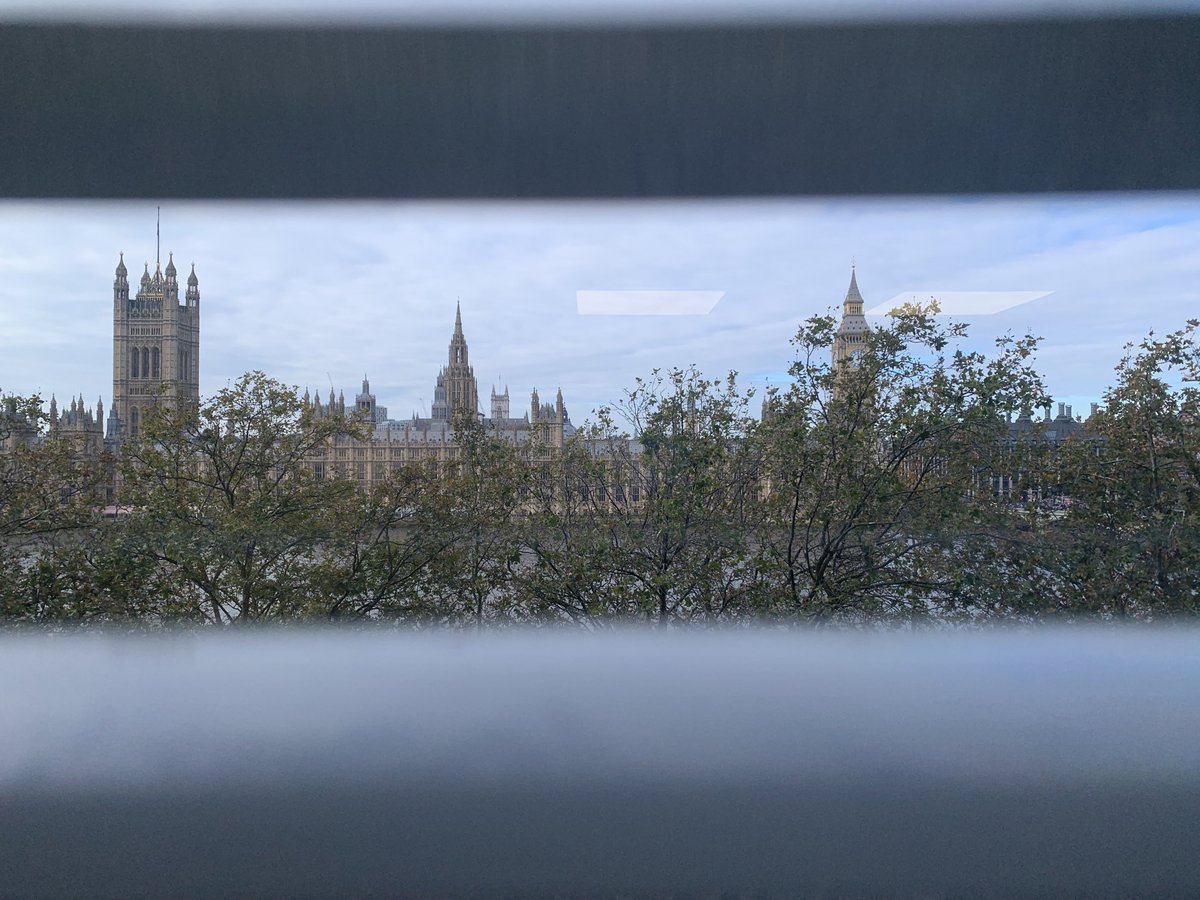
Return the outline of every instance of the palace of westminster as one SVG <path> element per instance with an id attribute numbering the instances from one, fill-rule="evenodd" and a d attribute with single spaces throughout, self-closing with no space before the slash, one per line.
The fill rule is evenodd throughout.
<path id="1" fill-rule="evenodd" d="M 53 397 L 48 411 L 51 431 L 75 437 L 86 453 L 117 452 L 122 442 L 137 435 L 148 408 L 199 404 L 200 340 L 200 285 L 193 265 L 181 297 L 176 266 L 171 255 L 164 270 L 157 262 L 153 274 L 147 264 L 132 298 L 123 253 L 116 268 L 113 286 L 113 397 L 106 419 L 102 399 L 89 408 L 81 394 L 61 410 Z M 464 411 L 478 416 L 485 429 L 514 444 L 553 451 L 575 432 L 559 389 L 554 403 L 542 403 L 535 388 L 528 410 L 518 417 L 511 414 L 508 389 L 491 391 L 489 416 L 479 410 L 478 387 L 463 329 L 460 308 L 456 312 L 446 364 L 437 375 L 430 417 L 395 420 L 378 404 L 366 378 L 349 411 L 372 425 L 368 438 L 339 437 L 309 461 L 318 477 L 336 472 L 352 477 L 363 487 L 379 482 L 402 464 L 424 460 L 451 460 L 457 453 L 455 422 Z M 863 311 L 864 302 L 853 269 L 832 351 L 835 366 L 856 366 L 870 328 Z M 1052 420 L 1047 409 L 1041 438 L 1059 443 L 1086 426 L 1072 416 L 1070 407 L 1059 404 L 1058 416 Z M 332 387 L 326 401 L 305 391 L 302 403 L 318 417 L 348 414 L 343 392 L 335 396 Z M 1035 426 L 1029 412 L 1009 421 L 1010 440 L 1031 434 Z M 36 439 L 33 429 L 22 435 L 18 430 L 8 435 L 6 442 Z"/>
<path id="2" fill-rule="evenodd" d="M 86 453 L 116 452 L 125 440 L 137 436 L 149 409 L 199 405 L 200 343 L 200 284 L 193 264 L 182 292 L 172 254 L 164 270 L 158 262 L 152 274 L 147 264 L 135 294 L 131 296 L 128 271 L 121 253 L 113 282 L 113 382 L 111 403 L 106 416 L 102 399 L 90 408 L 81 394 L 60 411 L 56 398 L 50 399 L 49 418 L 51 431 L 76 437 Z M 401 464 L 423 460 L 446 460 L 456 456 L 455 422 L 464 411 L 478 415 L 485 428 L 512 443 L 549 449 L 560 448 L 573 430 L 560 388 L 553 403 L 543 403 L 534 388 L 528 410 L 518 416 L 511 415 L 508 389 L 491 391 L 489 417 L 478 409 L 478 386 L 463 329 L 461 310 L 457 309 L 446 364 L 437 375 L 430 416 L 399 420 L 389 419 L 386 408 L 378 405 L 366 378 L 349 412 L 366 420 L 373 428 L 367 440 L 341 436 L 310 461 L 319 477 L 337 470 L 356 479 L 363 486 L 378 482 Z M 344 392 L 335 396 L 331 387 L 327 401 L 304 393 L 303 402 L 317 417 L 348 414 Z M 7 440 L 33 439 L 35 433 L 13 433 Z"/>

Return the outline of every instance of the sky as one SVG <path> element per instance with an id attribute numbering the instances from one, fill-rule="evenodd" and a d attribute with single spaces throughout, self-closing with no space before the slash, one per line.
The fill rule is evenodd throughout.
<path id="1" fill-rule="evenodd" d="M 867 309 L 905 292 L 1026 291 L 1048 295 L 992 315 L 957 316 L 972 328 L 968 347 L 986 348 L 999 335 L 1031 332 L 1044 338 L 1038 364 L 1054 397 L 1083 410 L 1109 386 L 1124 343 L 1177 327 L 1200 313 L 1200 196 L 1195 193 L 1088 197 L 726 200 L 695 201 L 264 203 L 165 202 L 161 210 L 161 259 L 173 251 L 182 281 L 194 261 L 201 291 L 201 393 L 208 396 L 251 369 L 326 395 L 331 384 L 352 399 L 364 376 L 394 419 L 427 413 L 459 303 L 484 410 L 492 385 L 510 387 L 513 412 L 522 413 L 535 386 L 545 402 L 560 387 L 576 425 L 658 367 L 694 364 L 711 377 L 735 370 L 746 388 L 783 383 L 792 354 L 789 341 L 804 318 L 840 307 L 854 262 Z M 123 250 L 135 286 L 144 262 L 155 263 L 155 202 L 0 202 L 0 392 L 111 400 L 112 273 Z M 707 316 L 579 315 L 577 291 L 723 291 Z"/>

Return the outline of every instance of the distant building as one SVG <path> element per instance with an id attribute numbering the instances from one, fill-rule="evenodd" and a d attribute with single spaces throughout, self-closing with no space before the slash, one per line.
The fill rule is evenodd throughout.
<path id="1" fill-rule="evenodd" d="M 455 324 L 449 347 L 448 364 L 437 375 L 431 412 L 433 421 L 453 421 L 461 414 L 476 415 L 478 410 L 478 388 L 473 369 L 469 363 L 469 352 L 462 328 L 460 305 L 456 304 Z"/>
<path id="2" fill-rule="evenodd" d="M 149 409 L 195 407 L 199 404 L 200 300 L 198 280 L 193 263 L 182 298 L 172 253 L 164 270 L 158 264 L 151 275 L 147 262 L 136 295 L 130 296 L 128 272 L 121 253 L 113 282 L 113 394 L 106 421 L 103 400 L 89 408 L 81 394 L 60 412 L 56 398 L 51 398 L 48 420 L 51 432 L 76 438 L 83 454 L 115 451 L 122 441 L 138 435 Z M 488 416 L 480 410 L 478 387 L 463 328 L 461 307 L 457 307 L 446 362 L 436 375 L 431 415 L 398 420 L 389 417 L 387 408 L 379 405 L 366 376 L 348 412 L 343 392 L 330 391 L 327 402 L 305 390 L 302 403 L 317 416 L 359 416 L 373 427 L 366 440 L 343 437 L 310 456 L 311 469 L 320 477 L 343 473 L 365 487 L 382 481 L 389 473 L 411 462 L 454 460 L 460 453 L 454 429 L 464 416 L 475 417 L 492 434 L 536 455 L 561 449 L 574 432 L 560 387 L 553 403 L 542 402 L 535 387 L 527 413 L 512 417 L 508 386 L 500 393 L 492 385 Z M 855 368 L 866 351 L 870 329 L 866 316 L 854 266 L 831 350 L 834 369 Z M 1007 422 L 1007 444 L 1014 447 L 1026 441 L 1059 445 L 1072 436 L 1088 436 L 1087 423 L 1073 418 L 1070 407 L 1060 403 L 1057 417 L 1052 419 L 1048 407 L 1042 420 L 1035 423 L 1030 410 Z M 0 421 L 4 426 L 0 451 L 38 440 L 37 423 L 27 422 L 12 405 L 0 409 Z M 1015 494 L 1029 477 L 1016 473 L 998 478 L 991 488 L 998 494 Z M 598 444 L 592 452 L 608 457 L 613 449 Z M 765 419 L 775 407 L 767 397 L 762 405 Z"/>
<path id="3" fill-rule="evenodd" d="M 1044 413 L 1035 419 L 1032 410 L 1026 410 L 1015 417 L 1007 415 L 1005 435 L 1000 440 L 1001 449 L 1008 451 L 1031 445 L 1046 449 L 1052 454 L 1067 441 L 1075 438 L 1089 440 L 1094 453 L 1103 453 L 1103 442 L 1088 425 L 1087 419 L 1074 416 L 1071 405 L 1058 402 L 1057 415 L 1052 417 L 1050 406 L 1045 407 Z M 856 369 L 867 348 L 870 326 L 865 317 L 863 308 L 865 302 L 857 283 L 856 270 L 852 264 L 851 280 L 843 301 L 843 312 L 834 336 L 831 352 L 832 367 L 835 373 Z M 1001 466 L 1005 471 L 979 477 L 976 490 L 1006 497 L 1024 496 L 1039 499 L 1055 496 L 1058 486 L 1044 483 L 1042 473 L 1026 471 L 1022 465 L 1014 462 L 1012 466 Z M 762 418 L 765 422 L 778 412 L 779 399 L 768 394 L 762 402 Z M 1089 418 L 1098 412 L 1098 404 L 1091 403 Z"/>
<path id="4" fill-rule="evenodd" d="M 157 264 L 152 274 L 147 263 L 136 295 L 131 297 L 126 265 L 121 253 L 113 286 L 113 394 L 105 432 L 102 400 L 93 410 L 85 407 L 82 396 L 60 415 L 53 400 L 51 407 L 51 429 L 78 434 L 88 447 L 106 445 L 114 451 L 123 440 L 139 435 L 149 408 L 199 404 L 200 324 L 200 292 L 193 264 L 182 298 L 172 253 L 164 270 Z M 342 439 L 312 457 L 313 471 L 322 476 L 336 471 L 355 479 L 363 486 L 377 483 L 393 470 L 413 461 L 454 459 L 458 453 L 454 427 L 459 415 L 479 415 L 478 387 L 462 325 L 461 308 L 457 308 L 446 364 L 437 374 L 431 415 L 398 421 L 389 418 L 387 408 L 379 405 L 366 376 L 349 412 L 374 425 L 372 436 L 366 441 Z M 500 395 L 492 387 L 491 416 L 480 420 L 495 434 L 518 445 L 547 449 L 561 447 L 565 437 L 573 431 L 560 389 L 554 403 L 541 403 L 534 389 L 529 412 L 518 418 L 510 417 L 508 388 Z M 344 391 L 335 396 L 332 387 L 326 402 L 305 392 L 303 402 L 319 416 L 347 414 Z"/>
<path id="5" fill-rule="evenodd" d="M 103 399 L 90 408 L 80 394 L 60 411 L 56 397 L 51 397 L 48 420 L 50 432 L 77 439 L 82 454 L 115 453 L 124 441 L 139 435 L 150 409 L 199 406 L 200 324 L 200 291 L 194 264 L 181 294 L 172 253 L 164 270 L 157 262 L 152 274 L 147 263 L 136 294 L 132 297 L 123 252 L 119 257 L 113 285 L 113 394 L 106 420 Z M 366 376 L 349 411 L 343 393 L 330 391 L 327 402 L 304 393 L 303 404 L 319 416 L 356 414 L 374 427 L 368 440 L 341 439 L 311 456 L 312 470 L 320 476 L 342 473 L 366 486 L 377 483 L 392 471 L 410 462 L 453 460 L 459 453 L 454 430 L 461 415 L 477 416 L 484 427 L 496 436 L 537 453 L 559 449 L 574 430 L 560 388 L 553 403 L 542 403 L 535 388 L 528 411 L 517 417 L 510 416 L 509 389 L 491 391 L 490 417 L 479 412 L 478 388 L 458 307 L 446 362 L 436 376 L 432 415 L 401 420 L 390 419 L 387 408 L 379 405 Z M 14 402 L 0 409 L 0 451 L 40 440 L 36 422 L 26 421 Z M 107 492 L 110 503 L 114 494 L 111 484 Z"/>
<path id="6" fill-rule="evenodd" d="M 164 272 L 157 263 L 152 276 L 147 263 L 137 293 L 131 298 L 128 276 L 122 253 L 115 271 L 113 287 L 113 378 L 112 401 L 106 422 L 102 398 L 91 408 L 80 394 L 60 410 L 56 396 L 51 396 L 47 420 L 50 435 L 71 440 L 82 458 L 97 457 L 108 451 L 109 482 L 104 493 L 111 500 L 114 488 L 111 456 L 123 441 L 138 434 L 148 410 L 156 407 L 177 408 L 185 404 L 194 408 L 199 402 L 199 355 L 200 333 L 198 280 L 193 265 L 182 300 L 172 254 Z M 16 422 L 17 427 L 3 429 L 6 435 L 0 450 L 10 449 L 19 441 L 27 443 L 41 439 L 35 422 Z"/>
<path id="7" fill-rule="evenodd" d="M 127 272 L 122 253 L 115 273 L 113 323 L 113 392 L 107 427 L 107 439 L 114 444 L 138 434 L 148 410 L 154 407 L 176 408 L 185 404 L 194 407 L 199 404 L 200 295 L 194 263 L 181 301 L 176 268 L 171 253 L 165 271 L 161 271 L 157 262 L 152 276 L 147 264 L 136 295 L 131 298 Z"/>
<path id="8" fill-rule="evenodd" d="M 832 350 L 832 361 L 835 371 L 845 368 L 856 369 L 866 348 L 867 338 L 870 328 L 864 316 L 864 300 L 857 284 L 855 266 L 852 265 L 852 273 L 849 286 L 843 301 L 843 314 L 834 338 Z"/>
<path id="9" fill-rule="evenodd" d="M 39 438 L 38 423 L 30 418 L 25 409 L 21 408 L 16 398 L 6 396 L 0 404 L 0 452 L 13 452 L 19 448 L 33 446 Z M 55 408 L 52 399 L 51 410 Z"/>
<path id="10" fill-rule="evenodd" d="M 412 413 L 411 418 L 400 420 L 389 418 L 385 407 L 379 407 L 366 377 L 351 411 L 373 425 L 371 436 L 365 440 L 344 436 L 310 455 L 310 464 L 317 477 L 329 477 L 337 473 L 354 479 L 363 488 L 382 482 L 389 474 L 407 464 L 425 461 L 444 463 L 459 457 L 456 429 L 463 416 L 476 418 L 491 434 L 536 454 L 557 451 L 574 431 L 560 388 L 553 403 L 542 403 L 536 389 L 532 391 L 529 411 L 518 417 L 510 416 L 508 387 L 499 395 L 492 386 L 489 417 L 480 413 L 477 381 L 469 361 L 469 349 L 463 330 L 461 308 L 456 308 L 455 322 L 449 344 L 447 362 L 436 376 L 432 409 L 429 418 Z M 306 390 L 302 400 L 317 416 L 348 415 L 343 395 L 331 389 L 326 403 Z"/>
<path id="11" fill-rule="evenodd" d="M 1015 418 L 1008 417 L 1006 436 L 1003 449 L 1011 461 L 1007 464 L 1001 463 L 990 476 L 990 485 L 979 486 L 996 496 L 1036 500 L 1051 499 L 1060 496 L 1062 491 L 1053 475 L 1053 466 L 1031 466 L 1029 460 L 1015 451 L 1032 447 L 1045 452 L 1048 459 L 1053 460 L 1059 448 L 1069 440 L 1086 440 L 1093 453 L 1100 454 L 1104 452 L 1105 440 L 1081 417 L 1074 417 L 1071 405 L 1059 402 L 1057 406 L 1057 415 L 1052 418 L 1050 406 L 1045 407 L 1043 415 L 1038 419 L 1033 418 L 1032 410 L 1025 410 Z M 1089 418 L 1098 412 L 1098 404 L 1092 403 Z"/>

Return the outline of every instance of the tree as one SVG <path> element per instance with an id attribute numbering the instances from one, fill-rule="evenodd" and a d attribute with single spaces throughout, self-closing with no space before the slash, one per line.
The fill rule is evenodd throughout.
<path id="1" fill-rule="evenodd" d="M 103 460 L 96 456 L 84 454 L 81 447 L 72 439 L 48 430 L 48 420 L 38 396 L 23 397 L 0 394 L 0 542 L 13 546 L 28 538 L 37 538 L 76 527 L 91 517 L 98 502 L 100 480 L 104 473 Z"/>
<path id="2" fill-rule="evenodd" d="M 1059 474 L 1073 502 L 1055 537 L 1060 588 L 1071 610 L 1122 617 L 1155 619 L 1195 614 L 1200 608 L 1200 444 L 1200 320 L 1190 320 L 1184 328 L 1158 339 L 1152 334 L 1136 345 L 1129 344 L 1117 370 L 1117 383 L 1104 394 L 1104 408 L 1089 420 L 1090 437 L 1076 442 L 1062 458 Z"/>
<path id="3" fill-rule="evenodd" d="M 619 404 L 599 410 L 599 422 L 577 435 L 564 454 L 534 484 L 535 515 L 524 540 L 533 562 L 522 584 L 540 607 L 584 622 L 637 619 L 663 625 L 679 620 L 718 621 L 744 610 L 756 581 L 745 565 L 747 557 L 743 515 L 748 494 L 754 490 L 753 449 L 747 412 L 749 396 L 738 389 L 734 373 L 722 381 L 705 379 L 693 368 L 653 372 L 649 379 L 639 379 Z"/>
<path id="4" fill-rule="evenodd" d="M 157 562 L 155 571 L 180 616 L 216 625 L 269 619 L 284 620 L 310 615 L 325 602 L 312 594 L 324 564 L 324 547 L 341 523 L 355 492 L 352 483 L 335 475 L 317 478 L 309 462 L 310 455 L 338 437 L 364 427 L 355 420 L 315 416 L 298 398 L 294 389 L 252 371 L 193 411 L 185 407 L 145 416 L 142 433 L 128 444 L 122 462 L 121 502 L 134 508 L 130 538 L 133 551 Z"/>
<path id="5" fill-rule="evenodd" d="M 430 488 L 432 502 L 421 521 L 428 541 L 432 524 L 441 536 L 431 542 L 440 547 L 427 566 L 427 615 L 446 623 L 467 622 L 481 629 L 485 623 L 519 619 L 510 587 L 520 562 L 520 548 L 514 528 L 514 517 L 518 515 L 526 467 L 518 448 L 489 432 L 471 412 L 455 419 L 456 456 L 444 464 Z"/>
<path id="6" fill-rule="evenodd" d="M 447 611 L 440 603 L 439 580 L 434 572 L 445 574 L 444 555 L 453 551 L 460 534 L 459 523 L 453 518 L 444 483 L 439 480 L 436 464 L 409 464 L 392 473 L 384 482 L 354 497 L 347 505 L 346 513 L 324 547 L 324 561 L 314 584 L 314 594 L 322 599 L 313 612 L 334 621 L 387 621 L 414 624 L 446 621 Z"/>
<path id="7" fill-rule="evenodd" d="M 910 307 L 895 311 L 890 322 L 869 332 L 858 364 L 835 367 L 830 361 L 836 324 L 830 316 L 811 317 L 798 331 L 791 387 L 768 398 L 769 414 L 760 432 L 764 484 L 754 537 L 760 564 L 771 585 L 764 612 L 811 621 L 860 621 L 945 615 L 973 603 L 970 543 L 989 530 L 990 503 L 979 489 L 988 456 L 1003 438 L 1005 413 L 1044 403 L 1042 385 L 1030 362 L 1038 341 L 1030 336 L 999 339 L 993 356 L 954 348 L 967 332 L 962 324 L 942 324 L 935 318 L 936 308 Z"/>
<path id="8" fill-rule="evenodd" d="M 37 396 L 25 397 L 0 396 L 0 615 L 7 624 L 39 624 L 77 619 L 93 610 L 90 591 L 80 588 L 83 577 L 76 577 L 76 565 L 65 561 L 89 536 L 97 523 L 102 482 L 107 472 L 105 457 L 87 451 L 71 437 L 48 429 L 49 421 Z"/>
<path id="9" fill-rule="evenodd" d="M 156 561 L 138 552 L 136 544 L 130 541 L 129 523 L 119 519 L 115 521 L 95 521 L 42 543 L 20 561 L 14 560 L 0 576 L 0 612 L 7 625 L 29 625 L 45 628 L 86 625 L 120 628 L 153 628 L 178 620 L 174 594 L 159 575 Z"/>
<path id="10" fill-rule="evenodd" d="M 598 437 L 598 429 L 589 425 L 575 434 L 559 452 L 530 466 L 523 489 L 526 515 L 519 522 L 517 531 L 526 563 L 518 571 L 514 585 L 521 613 L 537 621 L 566 621 L 591 628 L 622 611 L 617 580 L 609 564 L 610 546 L 607 532 L 609 495 L 601 491 L 611 487 L 613 467 L 608 443 Z M 614 439 L 611 444 L 618 449 L 625 447 L 625 439 Z"/>

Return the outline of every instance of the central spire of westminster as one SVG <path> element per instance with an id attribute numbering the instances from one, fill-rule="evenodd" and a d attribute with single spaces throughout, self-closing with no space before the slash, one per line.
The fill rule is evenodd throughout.
<path id="1" fill-rule="evenodd" d="M 478 411 L 478 387 L 472 368 L 469 363 L 469 353 L 462 326 L 461 305 L 456 303 L 455 325 L 448 349 L 448 362 L 438 375 L 434 396 L 432 419 L 452 420 L 462 414 L 476 415 Z"/>
<path id="2" fill-rule="evenodd" d="M 463 332 L 462 326 L 460 305 L 456 303 L 456 314 L 454 330 L 449 346 L 448 371 L 452 370 L 458 367 L 464 367 L 469 371 L 468 349 Z"/>

